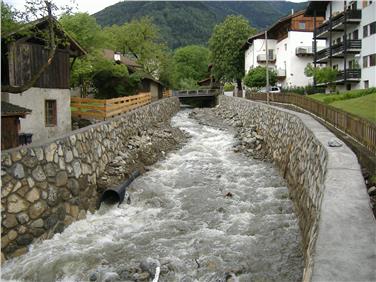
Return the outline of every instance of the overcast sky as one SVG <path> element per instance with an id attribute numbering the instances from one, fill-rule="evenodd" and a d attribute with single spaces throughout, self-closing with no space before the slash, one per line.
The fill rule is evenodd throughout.
<path id="1" fill-rule="evenodd" d="M 121 0 L 75 0 L 75 2 L 78 6 L 78 11 L 83 12 L 87 12 L 90 14 L 92 14 L 101 10 L 108 6 L 112 5 L 118 2 L 121 2 Z M 3 1 L 7 3 L 19 10 L 22 10 L 24 6 L 25 2 L 25 0 L 5 0 Z M 60 5 L 67 5 L 71 3 L 71 0 L 53 0 L 54 3 L 57 3 L 58 7 Z M 306 0 L 304 0 L 289 0 L 292 2 L 302 2 Z"/>
<path id="2" fill-rule="evenodd" d="M 78 11 L 83 12 L 87 12 L 90 14 L 92 14 L 101 10 L 108 6 L 112 5 L 118 2 L 122 2 L 119 0 L 75 0 L 75 2 L 78 6 Z M 7 3 L 19 10 L 22 10 L 24 6 L 25 2 L 25 0 L 5 0 L 3 1 Z M 57 4 L 58 6 L 61 5 L 67 5 L 71 3 L 71 1 L 69 0 L 54 0 L 53 2 Z"/>

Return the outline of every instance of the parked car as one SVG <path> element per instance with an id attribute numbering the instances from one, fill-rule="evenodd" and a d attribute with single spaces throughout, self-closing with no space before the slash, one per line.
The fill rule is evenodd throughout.
<path id="1" fill-rule="evenodd" d="M 272 94 L 281 93 L 281 88 L 277 86 L 272 86 L 270 87 L 269 88 L 269 93 L 274 93 Z M 263 88 L 257 91 L 259 93 L 264 93 L 268 92 L 266 90 L 266 88 Z"/>

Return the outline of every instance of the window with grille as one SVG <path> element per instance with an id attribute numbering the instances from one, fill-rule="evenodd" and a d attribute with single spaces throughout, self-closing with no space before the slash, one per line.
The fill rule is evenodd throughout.
<path id="1" fill-rule="evenodd" d="M 305 22 L 299 22 L 299 29 L 301 30 L 305 30 L 306 27 Z"/>
<path id="2" fill-rule="evenodd" d="M 368 66 L 368 56 L 364 56 L 363 59 L 363 68 L 367 68 Z"/>
<path id="3" fill-rule="evenodd" d="M 57 115 L 56 100 L 45 100 L 45 125 L 48 127 L 52 127 L 57 125 Z"/>

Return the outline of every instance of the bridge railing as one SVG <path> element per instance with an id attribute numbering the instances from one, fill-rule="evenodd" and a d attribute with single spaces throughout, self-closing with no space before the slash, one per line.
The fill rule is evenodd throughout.
<path id="1" fill-rule="evenodd" d="M 219 94 L 219 89 L 201 89 L 197 90 L 174 90 L 173 92 L 173 96 L 182 97 L 193 97 L 198 96 L 196 97 L 205 96 L 214 96 Z"/>
<path id="2" fill-rule="evenodd" d="M 282 103 L 292 104 L 304 109 L 323 119 L 337 128 L 347 133 L 370 150 L 371 152 L 376 153 L 376 124 L 372 122 L 339 109 L 316 100 L 301 95 L 290 93 L 278 94 L 270 95 L 270 101 Z M 267 95 L 264 93 L 247 93 L 246 96 L 247 99 L 267 101 Z"/>

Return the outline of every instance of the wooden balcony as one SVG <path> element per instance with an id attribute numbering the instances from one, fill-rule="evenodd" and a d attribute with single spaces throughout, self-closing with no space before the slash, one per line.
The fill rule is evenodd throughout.
<path id="1" fill-rule="evenodd" d="M 346 71 L 342 70 L 338 72 L 337 76 L 336 83 L 357 82 L 359 82 L 361 79 L 361 69 L 347 69 Z"/>
<path id="2" fill-rule="evenodd" d="M 331 53 L 331 57 L 338 58 L 343 58 L 345 52 L 349 54 L 356 54 L 361 52 L 361 40 L 347 40 L 345 45 L 343 41 L 330 47 L 324 49 L 317 52 L 317 62 L 321 62 L 325 63 L 330 57 L 330 53 Z"/>
<path id="3" fill-rule="evenodd" d="M 332 17 L 331 21 L 329 20 L 325 22 L 316 29 L 316 33 L 315 34 L 317 39 L 324 39 L 329 37 L 330 27 L 331 26 L 332 31 L 335 32 L 340 32 L 344 31 L 344 24 L 359 24 L 361 20 L 361 10 L 347 10 L 346 12 L 342 12 Z"/>

